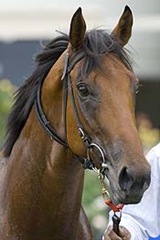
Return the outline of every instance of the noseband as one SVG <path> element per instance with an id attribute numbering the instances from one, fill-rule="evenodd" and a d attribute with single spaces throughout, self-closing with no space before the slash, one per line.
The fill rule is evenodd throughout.
<path id="1" fill-rule="evenodd" d="M 80 136 L 86 146 L 87 150 L 87 157 L 85 158 L 80 156 L 76 156 L 81 163 L 84 169 L 89 169 L 98 171 L 94 164 L 91 157 L 91 150 L 96 149 L 100 155 L 101 164 L 101 168 L 100 170 L 102 174 L 106 168 L 108 168 L 107 164 L 106 163 L 106 159 L 104 153 L 102 149 L 97 143 L 93 142 L 92 141 L 85 131 L 83 125 L 82 125 L 79 117 L 74 95 L 70 74 L 76 64 L 83 58 L 84 58 L 84 55 L 81 55 L 77 60 L 73 59 L 73 61 L 69 62 L 69 58 L 68 51 L 66 54 L 65 61 L 62 78 L 60 79 L 63 81 L 64 97 L 64 123 L 65 133 L 67 137 L 66 117 L 67 105 L 68 94 L 70 95 L 71 101 L 72 106 L 77 125 L 77 128 Z M 36 98 L 35 104 L 35 108 L 38 119 L 44 129 L 48 134 L 50 138 L 55 140 L 60 144 L 66 147 L 69 147 L 67 141 L 63 140 L 56 132 L 54 128 L 52 127 L 43 110 L 42 104 L 41 101 L 41 90 L 43 82 L 42 81 L 39 85 Z"/>

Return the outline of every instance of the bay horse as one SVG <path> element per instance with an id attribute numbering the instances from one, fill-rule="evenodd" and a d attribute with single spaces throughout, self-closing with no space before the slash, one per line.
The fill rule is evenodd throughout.
<path id="1" fill-rule="evenodd" d="M 7 136 L 3 151 L 3 156 L 1 160 L 0 201 L 0 240 L 89 240 L 94 239 L 86 216 L 81 205 L 84 176 L 84 168 L 98 169 L 109 179 L 111 199 L 114 203 L 136 203 L 140 201 L 150 182 L 150 167 L 143 155 L 143 151 L 138 134 L 135 121 L 135 96 L 138 86 L 138 81 L 132 69 L 130 60 L 124 48 L 131 35 L 133 19 L 131 9 L 126 6 L 116 26 L 110 34 L 103 29 L 94 29 L 86 32 L 86 24 L 80 7 L 74 14 L 71 21 L 69 35 L 61 34 L 48 43 L 42 52 L 36 57 L 37 66 L 34 72 L 18 90 L 14 104 L 8 119 L 7 130 Z"/>

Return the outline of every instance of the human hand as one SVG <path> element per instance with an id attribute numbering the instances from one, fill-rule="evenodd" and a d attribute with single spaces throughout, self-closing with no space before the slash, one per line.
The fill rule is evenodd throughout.
<path id="1" fill-rule="evenodd" d="M 112 226 L 109 226 L 105 232 L 103 237 L 102 240 L 129 240 L 131 239 L 131 235 L 129 231 L 124 227 L 122 226 L 119 227 L 119 236 L 114 232 Z"/>

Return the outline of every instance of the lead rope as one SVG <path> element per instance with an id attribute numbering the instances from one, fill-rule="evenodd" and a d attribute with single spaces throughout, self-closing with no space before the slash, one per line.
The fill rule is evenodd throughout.
<path id="1" fill-rule="evenodd" d="M 109 191 L 108 192 L 107 187 L 104 181 L 105 176 L 99 171 L 101 170 L 94 169 L 94 171 L 98 174 L 98 178 L 100 182 L 102 189 L 101 191 L 105 204 L 114 212 L 112 217 L 113 225 L 113 229 L 116 234 L 119 235 L 119 226 L 121 219 L 122 215 L 122 211 L 124 204 L 120 204 L 116 205 L 111 201 Z"/>

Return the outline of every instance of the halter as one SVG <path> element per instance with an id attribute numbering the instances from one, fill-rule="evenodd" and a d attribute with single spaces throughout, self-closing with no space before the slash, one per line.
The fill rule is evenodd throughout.
<path id="1" fill-rule="evenodd" d="M 73 60 L 70 64 L 69 61 L 69 55 L 67 51 L 66 53 L 64 67 L 62 76 L 61 80 L 63 81 L 64 97 L 64 121 L 65 135 L 67 136 L 66 131 L 67 133 L 66 122 L 66 118 L 67 104 L 68 94 L 70 95 L 72 107 L 76 121 L 79 134 L 79 135 L 83 141 L 87 148 L 87 157 L 85 158 L 80 156 L 76 156 L 82 165 L 84 169 L 97 170 L 94 163 L 93 162 L 91 156 L 91 150 L 95 149 L 99 152 L 101 160 L 101 170 L 100 168 L 101 173 L 103 173 L 107 167 L 106 160 L 104 153 L 102 149 L 97 143 L 93 142 L 92 141 L 91 139 L 85 131 L 83 125 L 82 125 L 79 117 L 74 95 L 70 74 L 76 64 L 83 58 L 84 58 L 84 55 L 81 55 L 77 60 Z M 69 147 L 67 141 L 63 139 L 57 134 L 55 130 L 51 125 L 44 112 L 43 109 L 41 101 L 41 91 L 42 85 L 42 81 L 38 89 L 35 104 L 35 108 L 38 119 L 44 129 L 48 134 L 50 138 L 56 140 L 57 142 L 65 147 Z"/>

